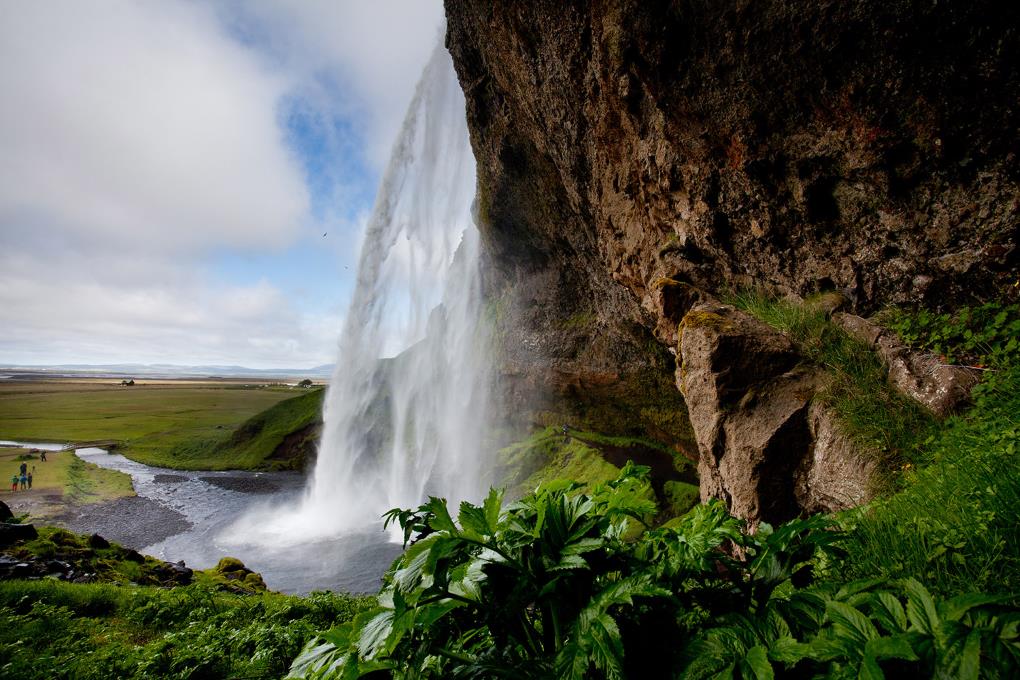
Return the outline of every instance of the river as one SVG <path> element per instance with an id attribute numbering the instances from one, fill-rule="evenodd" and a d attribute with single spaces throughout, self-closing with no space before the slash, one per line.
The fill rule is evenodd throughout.
<path id="1" fill-rule="evenodd" d="M 221 557 L 228 555 L 242 560 L 249 568 L 261 573 L 269 589 L 300 595 L 315 590 L 333 590 L 360 593 L 377 592 L 384 571 L 401 551 L 381 525 L 320 540 L 276 546 L 250 543 L 234 525 L 237 519 L 250 512 L 271 507 L 288 507 L 299 501 L 304 492 L 305 478 L 297 472 L 185 471 L 151 467 L 98 448 L 81 448 L 74 451 L 80 458 L 99 466 L 129 474 L 138 497 L 146 500 L 148 508 L 161 510 L 156 519 L 160 526 L 147 533 L 156 541 L 147 543 L 139 536 L 130 547 L 168 561 L 184 560 L 191 568 L 204 569 L 215 566 Z M 103 535 L 126 523 L 153 521 L 143 505 L 116 505 L 116 500 L 108 506 L 101 504 L 91 513 L 87 505 L 73 528 Z M 0 441 L 0 445 L 51 450 L 64 449 L 64 445 Z"/>

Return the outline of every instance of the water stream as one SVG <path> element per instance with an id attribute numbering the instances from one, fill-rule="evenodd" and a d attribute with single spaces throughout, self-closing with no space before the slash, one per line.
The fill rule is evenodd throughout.
<path id="1" fill-rule="evenodd" d="M 138 542 L 130 546 L 144 553 L 170 561 L 184 560 L 191 568 L 202 569 L 213 567 L 225 555 L 240 558 L 250 568 L 261 573 L 270 589 L 294 594 L 326 589 L 353 592 L 376 592 L 381 584 L 381 575 L 400 551 L 400 546 L 390 541 L 388 535 L 375 528 L 363 531 L 350 531 L 334 537 L 276 546 L 249 542 L 227 530 L 240 514 L 261 511 L 268 506 L 281 508 L 299 502 L 304 492 L 305 477 L 295 472 L 204 471 L 183 471 L 149 466 L 99 448 L 88 447 L 74 450 L 75 455 L 98 466 L 128 474 L 139 498 L 154 503 L 157 509 L 139 504 L 100 504 L 79 530 L 108 536 L 124 523 L 151 526 L 163 516 L 165 522 L 179 514 L 184 521 L 173 519 L 174 528 L 158 532 L 167 538 L 152 543 Z M 0 441 L 0 445 L 57 452 L 68 449 L 65 444 Z M 90 511 L 90 505 L 78 510 Z"/>

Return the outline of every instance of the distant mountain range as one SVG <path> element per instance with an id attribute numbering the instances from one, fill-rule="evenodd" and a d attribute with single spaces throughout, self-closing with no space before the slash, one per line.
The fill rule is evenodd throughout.
<path id="1" fill-rule="evenodd" d="M 99 377 L 103 376 L 118 377 L 142 376 L 151 377 L 219 377 L 242 378 L 246 377 L 261 378 L 329 378 L 332 374 L 335 364 L 329 364 L 308 368 L 281 368 L 259 369 L 233 365 L 213 365 L 191 366 L 171 364 L 62 364 L 60 365 L 22 365 L 0 366 L 0 374 L 41 373 L 57 376 L 87 375 Z"/>

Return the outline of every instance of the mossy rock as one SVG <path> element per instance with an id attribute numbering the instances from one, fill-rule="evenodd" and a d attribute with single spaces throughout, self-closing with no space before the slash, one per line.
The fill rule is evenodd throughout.
<path id="1" fill-rule="evenodd" d="M 695 310 L 687 313 L 681 322 L 680 327 L 681 335 L 685 328 L 690 328 L 705 327 L 717 329 L 721 331 L 728 331 L 733 329 L 733 324 L 720 314 L 711 311 L 703 310 Z"/>
<path id="2" fill-rule="evenodd" d="M 231 572 L 244 571 L 248 571 L 242 561 L 236 558 L 227 556 L 220 559 L 216 567 L 214 568 L 216 572 L 224 574 Z"/>

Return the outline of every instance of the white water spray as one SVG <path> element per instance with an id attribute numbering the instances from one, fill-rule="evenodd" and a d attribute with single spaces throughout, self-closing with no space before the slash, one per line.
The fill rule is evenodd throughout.
<path id="1" fill-rule="evenodd" d="M 487 411 L 486 337 L 480 319 L 479 242 L 471 211 L 475 187 L 475 166 L 466 128 L 464 101 L 448 54 L 440 42 L 425 67 L 382 182 L 364 240 L 356 288 L 340 341 L 338 362 L 326 398 L 323 435 L 315 469 L 302 505 L 295 511 L 276 511 L 237 526 L 252 539 L 254 534 L 267 542 L 306 540 L 378 524 L 381 514 L 392 507 L 414 507 L 428 495 L 441 495 L 454 502 L 480 496 L 488 482 L 480 442 Z M 398 351 L 397 357 L 379 360 Z"/>

